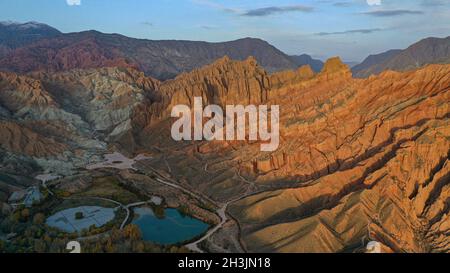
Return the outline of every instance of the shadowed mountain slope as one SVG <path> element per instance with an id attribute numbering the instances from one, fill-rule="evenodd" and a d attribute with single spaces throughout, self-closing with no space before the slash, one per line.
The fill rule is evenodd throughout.
<path id="1" fill-rule="evenodd" d="M 429 64 L 445 64 L 450 63 L 450 37 L 445 38 L 427 38 L 420 41 L 403 50 L 392 50 L 376 55 L 372 55 L 370 56 L 360 64 L 352 68 L 356 77 L 367 77 L 373 74 L 378 74 L 386 70 L 403 71 L 414 70 Z"/>
<path id="2" fill-rule="evenodd" d="M 320 72 L 322 69 L 324 64 L 322 61 L 314 59 L 310 56 L 306 54 L 301 54 L 303 55 L 295 55 L 291 56 L 291 58 L 298 67 L 305 66 L 303 65 L 308 65 L 316 72 Z"/>
<path id="3" fill-rule="evenodd" d="M 0 60 L 0 70 L 21 73 L 36 71 L 43 71 L 56 72 L 78 68 L 83 69 L 111 66 L 134 67 L 144 71 L 146 75 L 163 80 L 172 78 L 179 74 L 204 66 L 226 55 L 233 59 L 244 60 L 250 56 L 254 56 L 267 71 L 277 71 L 297 68 L 296 64 L 285 54 L 263 40 L 250 38 L 246 38 L 234 41 L 218 43 L 213 43 L 190 41 L 179 41 L 175 40 L 159 41 L 136 39 L 116 34 L 106 34 L 95 31 L 64 34 L 54 38 L 42 40 L 33 44 L 16 49 Z"/>
<path id="4" fill-rule="evenodd" d="M 450 252 L 450 219 L 448 215 L 450 189 L 449 170 L 450 130 L 449 118 L 450 86 L 450 65 L 429 65 L 418 70 L 401 73 L 390 71 L 365 79 L 353 79 L 349 67 L 336 58 L 328 60 L 319 74 L 306 65 L 299 69 L 269 74 L 252 57 L 240 62 L 224 57 L 211 64 L 162 82 L 148 77 L 133 68 L 106 68 L 68 71 L 57 73 L 37 72 L 22 76 L 12 73 L 0 73 L 1 154 L 2 169 L 12 173 L 29 169 L 17 169 L 29 161 L 43 169 L 55 168 L 61 170 L 84 166 L 100 152 L 105 152 L 108 146 L 132 154 L 144 151 L 152 157 L 136 165 L 139 170 L 150 173 L 156 170 L 184 188 L 226 205 L 227 211 L 233 218 L 211 238 L 209 243 L 231 237 L 226 228 L 237 227 L 243 248 L 250 252 L 335 252 L 360 251 L 369 240 L 382 242 L 384 250 L 399 252 Z M 264 104 L 280 106 L 280 147 L 274 152 L 260 152 L 260 141 L 172 141 L 170 130 L 174 120 L 169 116 L 173 105 L 182 104 L 191 106 L 194 96 L 201 96 L 206 104 Z"/>
<path id="5" fill-rule="evenodd" d="M 5 22 L 0 22 L 0 58 L 4 56 L 8 53 L 15 49 L 32 43 L 38 41 L 42 39 L 54 37 L 62 34 L 57 30 L 47 25 L 35 22 L 19 23 L 7 21 Z"/>

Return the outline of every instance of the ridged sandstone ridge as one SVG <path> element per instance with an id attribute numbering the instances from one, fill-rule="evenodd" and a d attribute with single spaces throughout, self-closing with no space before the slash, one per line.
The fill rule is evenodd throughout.
<path id="1" fill-rule="evenodd" d="M 230 236 L 229 227 L 239 230 L 239 246 L 247 252 L 357 252 L 363 250 L 368 241 L 379 241 L 387 252 L 450 252 L 449 184 L 450 127 L 449 120 L 450 84 L 450 65 L 430 65 L 418 70 L 403 73 L 387 71 L 367 79 L 353 79 L 350 69 L 337 58 L 328 59 L 320 73 L 315 74 L 308 65 L 296 70 L 268 74 L 252 57 L 242 62 L 223 57 L 212 64 L 163 82 L 155 80 L 132 68 L 107 68 L 69 71 L 57 73 L 38 72 L 23 76 L 7 73 L 0 74 L 0 129 L 2 137 L 1 149 L 13 155 L 17 166 L 23 157 L 35 159 L 41 167 L 71 165 L 76 167 L 83 166 L 94 154 L 113 146 L 131 154 L 144 151 L 152 153 L 152 158 L 139 164 L 139 168 L 157 169 L 184 187 L 222 204 L 228 204 L 227 213 L 232 217 L 225 227 L 212 236 L 206 246 L 211 243 Z M 201 96 L 205 104 L 280 104 L 280 147 L 274 152 L 261 152 L 259 141 L 200 142 L 174 142 L 170 135 L 170 111 L 175 104 L 191 105 L 195 96 Z"/>
<path id="2" fill-rule="evenodd" d="M 0 119 L 3 123 L 0 129 L 3 138 L 1 148 L 2 152 L 10 153 L 38 160 L 40 165 L 45 168 L 57 169 L 60 173 L 78 166 L 84 166 L 97 151 L 106 149 L 107 143 L 132 131 L 132 120 L 135 115 L 135 110 L 158 99 L 157 95 L 153 92 L 160 83 L 156 80 L 144 76 L 142 72 L 129 68 L 103 68 L 88 70 L 75 70 L 58 73 L 37 72 L 22 76 L 12 73 L 0 73 Z M 63 167 L 55 162 L 62 161 Z"/>
<path id="3" fill-rule="evenodd" d="M 339 57 L 335 57 L 331 58 L 326 61 L 322 70 L 321 73 L 331 73 L 338 72 L 342 70 L 349 70 L 349 67 L 343 63 Z"/>
<path id="4" fill-rule="evenodd" d="M 328 80 L 340 77 L 343 78 L 352 78 L 352 73 L 350 69 L 347 65 L 343 63 L 339 57 L 334 57 L 332 58 L 331 58 L 326 61 L 322 70 L 319 74 L 319 76 L 321 76 L 328 79 Z"/>
<path id="5" fill-rule="evenodd" d="M 286 85 L 290 83 L 294 83 L 303 80 L 310 79 L 314 77 L 315 73 L 309 65 L 304 65 L 299 68 L 295 71 L 291 70 L 275 73 L 270 76 L 272 87 L 279 87 L 283 85 Z"/>
<path id="6" fill-rule="evenodd" d="M 216 104 L 222 106 L 231 104 L 236 105 L 245 105 L 252 104 L 257 105 L 268 102 L 272 96 L 279 96 L 283 91 L 272 92 L 273 90 L 288 87 L 294 84 L 314 84 L 318 81 L 328 82 L 339 77 L 339 81 L 351 77 L 351 72 L 347 66 L 343 64 L 338 58 L 332 59 L 320 74 L 316 75 L 308 65 L 301 67 L 295 71 L 289 70 L 272 74 L 268 74 L 257 63 L 254 57 L 250 57 L 244 61 L 235 61 L 225 56 L 212 64 L 180 75 L 174 79 L 163 82 L 155 88 L 155 92 L 160 99 L 157 103 L 151 105 L 149 110 L 152 122 L 163 120 L 168 117 L 173 106 L 183 104 L 193 106 L 193 97 L 203 97 L 203 104 Z"/>
<path id="7" fill-rule="evenodd" d="M 281 133 L 284 140 L 281 148 L 274 154 L 261 156 L 246 167 L 248 176 L 257 183 L 270 184 L 285 180 L 289 188 L 265 192 L 248 197 L 232 205 L 230 210 L 242 226 L 244 242 L 250 251 L 301 252 L 335 252 L 355 249 L 361 244 L 361 240 L 378 240 L 393 251 L 423 252 L 428 251 L 449 251 L 449 230 L 448 207 L 443 200 L 448 200 L 448 164 L 450 145 L 448 116 L 450 78 L 446 77 L 450 71 L 449 66 L 431 66 L 422 70 L 401 74 L 386 73 L 365 81 L 353 81 L 342 87 L 341 91 L 326 100 L 317 101 L 315 105 L 305 108 L 298 106 L 294 117 L 285 118 Z M 288 101 L 297 101 L 292 96 Z M 293 113 L 285 107 L 285 111 Z"/>
<path id="8" fill-rule="evenodd" d="M 173 106 L 182 104 L 183 105 L 193 106 L 193 97 L 203 97 L 203 104 L 216 104 L 222 106 L 233 104 L 247 105 L 252 104 L 258 105 L 267 101 L 269 95 L 270 85 L 270 76 L 257 63 L 253 57 L 249 57 L 244 61 L 235 61 L 225 56 L 215 62 L 200 69 L 196 69 L 188 73 L 184 73 L 171 80 L 160 83 L 154 90 L 155 101 L 138 111 L 135 124 L 139 124 L 138 128 L 143 128 L 165 120 L 169 117 Z M 143 136 L 145 139 L 145 132 Z"/>
<path id="9" fill-rule="evenodd" d="M 171 81 L 166 82 L 161 85 L 160 91 L 164 94 L 172 95 L 169 107 L 179 104 L 183 104 L 192 105 L 192 97 L 204 97 L 204 103 L 223 105 L 232 104 L 260 104 L 267 100 L 267 92 L 269 88 L 269 78 L 266 72 L 259 66 L 253 56 L 244 61 L 233 61 L 229 57 L 225 56 L 214 63 L 201 69 L 197 69 L 189 73 L 182 74 Z"/>
<path id="10" fill-rule="evenodd" d="M 68 146 L 62 143 L 58 143 L 52 139 L 37 133 L 30 129 L 13 122 L 1 121 L 0 119 L 0 138 L 1 148 L 18 154 L 23 154 L 35 157 L 50 157 L 62 153 L 69 148 Z"/>
<path id="11" fill-rule="evenodd" d="M 25 106 L 41 108 L 52 105 L 56 106 L 56 104 L 47 92 L 40 81 L 25 76 L 21 76 L 11 73 L 6 73 L 0 72 L 0 102 L 12 111 L 16 111 Z"/>
<path id="12" fill-rule="evenodd" d="M 450 250 L 448 207 L 448 164 L 450 145 L 449 107 L 450 65 L 431 65 L 419 70 L 405 73 L 389 72 L 363 80 L 352 78 L 350 69 L 337 58 L 327 61 L 319 75 L 290 71 L 269 75 L 267 84 L 257 84 L 244 92 L 259 99 L 268 94 L 266 103 L 280 105 L 280 148 L 272 153 L 260 153 L 258 142 L 203 142 L 177 144 L 170 140 L 168 123 L 161 122 L 142 131 L 140 143 L 146 147 L 158 147 L 157 151 L 164 151 L 160 159 L 156 155 L 153 164 L 163 169 L 169 166 L 172 177 L 218 201 L 236 200 L 229 205 L 229 212 L 241 227 L 241 242 L 246 250 L 252 252 L 330 252 L 361 251 L 369 240 L 381 241 L 385 250 L 397 252 L 446 252 Z M 249 75 L 257 79 L 265 78 L 265 74 L 248 63 L 238 64 L 224 59 L 206 68 L 183 75 L 167 83 L 162 83 L 161 90 L 168 84 L 176 102 L 186 102 L 193 95 L 205 96 L 209 102 L 225 102 L 231 89 L 225 80 L 215 81 L 216 86 L 205 84 L 221 75 L 236 75 L 233 67 L 245 66 L 250 71 L 237 73 L 241 80 L 249 81 Z M 252 101 L 243 96 L 241 102 Z"/>

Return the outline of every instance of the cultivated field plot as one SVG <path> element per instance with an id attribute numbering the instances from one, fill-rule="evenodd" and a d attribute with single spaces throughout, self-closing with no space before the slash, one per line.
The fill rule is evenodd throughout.
<path id="1" fill-rule="evenodd" d="M 107 176 L 105 177 L 95 178 L 92 183 L 90 187 L 82 192 L 75 194 L 74 197 L 97 197 L 109 199 L 119 202 L 123 204 L 128 204 L 136 202 L 142 201 L 135 193 L 131 192 L 123 186 L 117 178 L 113 176 Z"/>
<path id="2" fill-rule="evenodd" d="M 82 206 L 80 207 L 72 208 L 61 211 L 49 217 L 46 222 L 47 225 L 70 233 L 79 232 L 92 226 L 101 227 L 109 222 L 114 219 L 115 215 L 115 209 L 111 208 L 107 208 L 95 206 Z M 82 213 L 83 217 L 81 219 L 77 219 L 76 214 Z"/>

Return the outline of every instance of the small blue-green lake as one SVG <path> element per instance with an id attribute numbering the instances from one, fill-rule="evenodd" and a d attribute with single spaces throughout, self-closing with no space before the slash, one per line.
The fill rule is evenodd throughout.
<path id="1" fill-rule="evenodd" d="M 162 245 L 174 244 L 188 241 L 204 233 L 208 230 L 209 225 L 197 219 L 187 216 L 183 216 L 177 209 L 165 209 L 165 215 L 163 219 L 160 219 L 156 217 L 151 209 L 143 207 L 145 208 L 135 208 L 133 212 L 139 216 L 131 222 L 140 228 L 144 240 L 153 242 Z"/>

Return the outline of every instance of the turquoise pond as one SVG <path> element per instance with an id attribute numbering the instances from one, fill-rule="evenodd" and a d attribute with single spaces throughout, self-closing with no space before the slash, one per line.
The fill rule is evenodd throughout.
<path id="1" fill-rule="evenodd" d="M 175 209 L 165 209 L 165 217 L 162 219 L 157 218 L 150 208 L 137 208 L 133 210 L 138 216 L 132 223 L 138 226 L 141 230 L 144 240 L 163 245 L 175 244 L 191 240 L 196 237 L 201 235 L 207 231 L 209 227 L 209 225 L 197 219 L 187 216 L 181 215 L 179 211 Z"/>

